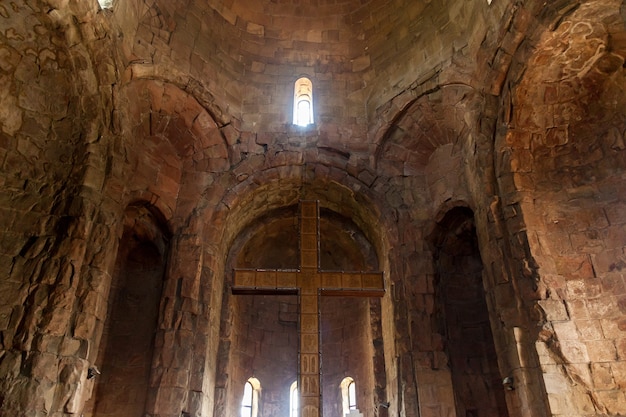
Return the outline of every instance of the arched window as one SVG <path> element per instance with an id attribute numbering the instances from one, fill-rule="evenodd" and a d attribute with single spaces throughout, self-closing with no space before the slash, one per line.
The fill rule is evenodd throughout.
<path id="1" fill-rule="evenodd" d="M 340 384 L 340 386 L 342 397 L 342 405 L 343 415 L 349 414 L 350 410 L 357 410 L 356 399 L 356 389 L 354 380 L 350 377 L 345 377 Z"/>
<path id="2" fill-rule="evenodd" d="M 289 417 L 298 417 L 299 397 L 297 385 L 297 381 L 295 381 L 291 384 L 290 391 L 290 410 Z"/>
<path id="3" fill-rule="evenodd" d="M 313 112 L 313 106 L 312 83 L 307 77 L 301 77 L 295 82 L 294 89 L 293 121 L 294 124 L 300 126 L 306 126 L 314 123 Z"/>
<path id="4" fill-rule="evenodd" d="M 259 380 L 255 378 L 249 378 L 247 382 L 245 383 L 243 396 L 241 404 L 241 411 L 240 413 L 241 417 L 256 417 L 258 414 L 258 404 L 260 388 L 261 388 Z"/>

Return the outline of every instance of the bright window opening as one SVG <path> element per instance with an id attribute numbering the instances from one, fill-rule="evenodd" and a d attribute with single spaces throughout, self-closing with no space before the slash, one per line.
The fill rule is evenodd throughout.
<path id="1" fill-rule="evenodd" d="M 293 124 L 300 126 L 307 126 L 314 123 L 313 110 L 312 82 L 307 77 L 302 77 L 295 82 L 294 89 L 294 93 Z"/>
<path id="2" fill-rule="evenodd" d="M 260 387 L 260 382 L 255 378 L 249 378 L 247 382 L 245 383 L 244 388 L 243 399 L 242 397 L 240 416 L 243 417 L 257 417 L 258 413 L 258 407 Z"/>
<path id="3" fill-rule="evenodd" d="M 357 410 L 356 397 L 356 388 L 354 380 L 350 377 L 345 377 L 340 384 L 342 400 L 342 405 L 343 415 L 349 414 L 351 410 Z"/>
<path id="4" fill-rule="evenodd" d="M 113 3 L 113 0 L 98 0 L 98 2 L 101 8 L 104 9 L 111 8 Z"/>
<path id="5" fill-rule="evenodd" d="M 290 411 L 289 416 L 292 417 L 298 417 L 299 397 L 297 385 L 297 381 L 294 381 L 291 386 L 290 389 Z"/>

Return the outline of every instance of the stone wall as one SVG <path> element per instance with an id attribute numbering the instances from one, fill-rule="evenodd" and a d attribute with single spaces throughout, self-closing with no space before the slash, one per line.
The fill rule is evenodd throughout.
<path id="1" fill-rule="evenodd" d="M 93 327 L 82 312 L 98 310 L 96 298 L 87 297 L 89 307 L 85 307 L 84 283 L 91 273 L 87 258 L 92 251 L 87 244 L 91 235 L 108 231 L 95 226 L 100 200 L 98 185 L 99 159 L 95 157 L 105 112 L 105 103 L 109 101 L 116 74 L 110 58 L 104 57 L 96 67 L 94 50 L 106 50 L 110 44 L 106 37 L 107 25 L 95 18 L 96 4 L 49 5 L 43 1 L 3 3 L 0 7 L 2 105 L 0 112 L 2 167 L 2 229 L 0 310 L 1 354 L 0 408 L 2 412 L 16 415 L 54 413 L 78 414 L 89 394 L 90 385 L 86 380 L 90 350 L 94 348 Z"/>
<path id="2" fill-rule="evenodd" d="M 386 295 L 379 303 L 358 307 L 358 322 L 370 329 L 373 344 L 349 328 L 342 305 L 332 306 L 336 327 L 348 336 L 338 351 L 356 350 L 372 363 L 365 389 L 374 391 L 374 403 L 363 406 L 367 416 L 442 417 L 462 413 L 455 400 L 455 362 L 461 357 L 447 348 L 447 330 L 438 327 L 436 250 L 430 245 L 443 218 L 460 207 L 472 211 L 482 267 L 482 289 L 491 335 L 483 315 L 481 347 L 492 339 L 497 363 L 488 362 L 488 380 L 513 376 L 514 390 L 503 392 L 509 416 L 556 416 L 619 415 L 625 413 L 624 248 L 625 36 L 623 4 L 617 0 L 493 2 L 363 2 L 342 20 L 335 18 L 354 2 L 322 3 L 322 20 L 298 16 L 283 33 L 273 29 L 256 2 L 116 2 L 112 11 L 99 11 L 94 1 L 74 0 L 0 3 L 0 264 L 0 415 L 57 416 L 88 414 L 102 396 L 87 374 L 105 348 L 107 315 L 114 310 L 109 288 L 122 277 L 115 267 L 118 253 L 125 253 L 124 212 L 141 206 L 169 233 L 169 256 L 158 272 L 163 278 L 151 354 L 145 411 L 149 416 L 211 416 L 237 412 L 237 400 L 256 350 L 233 353 L 239 337 L 250 350 L 256 325 L 234 313 L 260 312 L 257 322 L 278 315 L 276 326 L 293 328 L 293 301 L 279 301 L 275 311 L 228 297 L 228 254 L 237 249 L 237 237 L 303 198 L 320 200 L 323 208 L 343 219 L 330 253 L 342 253 L 353 267 L 377 257 L 376 267 L 385 272 Z M 302 129 L 289 125 L 292 75 L 312 72 L 320 124 Z M 372 244 L 362 252 L 349 245 L 349 233 Z M 279 410 L 282 398 L 262 397 L 268 409 Z M 295 3 L 282 2 L 287 15 L 299 13 Z M 273 338 L 253 346 L 271 351 Z M 286 341 L 285 357 L 293 356 L 293 341 Z M 241 254 L 257 256 L 252 245 Z M 389 400 L 389 409 L 375 408 Z"/>
<path id="3" fill-rule="evenodd" d="M 166 262 L 169 254 L 169 234 L 146 207 L 131 206 L 126 212 L 124 232 L 120 244 L 110 290 L 102 298 L 107 299 L 107 318 L 103 325 L 99 351 L 92 367 L 92 378 L 94 382 L 92 401 L 86 405 L 82 414 L 88 416 L 132 416 L 142 414 L 145 408 L 149 389 L 155 341 L 154 337 L 157 323 Z"/>
<path id="4" fill-rule="evenodd" d="M 600 2 L 581 6 L 539 40 L 536 50 L 528 59 L 528 69 L 515 89 L 509 130 L 501 145 L 502 158 L 510 174 L 503 175 L 503 189 L 511 190 L 505 199 L 517 201 L 524 217 L 529 248 L 536 263 L 530 265 L 529 278 L 537 280 L 537 321 L 542 326 L 536 342 L 552 415 L 620 414 L 625 411 L 623 332 L 620 327 L 624 314 L 621 304 L 624 288 L 622 270 L 624 238 L 624 218 L 617 213 L 623 211 L 624 127 L 625 120 L 623 92 L 625 87 L 623 63 L 626 56 L 623 39 L 624 17 L 618 11 L 616 2 Z"/>

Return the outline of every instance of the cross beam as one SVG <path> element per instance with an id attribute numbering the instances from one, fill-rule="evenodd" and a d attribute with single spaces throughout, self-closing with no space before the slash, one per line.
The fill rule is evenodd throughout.
<path id="1" fill-rule="evenodd" d="M 300 417 L 321 417 L 321 363 L 319 305 L 319 297 L 323 295 L 338 296 L 380 297 L 384 295 L 383 272 L 343 271 L 321 271 L 320 265 L 319 208 L 319 201 L 300 201 L 300 268 L 296 270 L 258 269 L 235 269 L 232 294 L 298 294 L 300 309 L 299 324 L 300 339 L 299 344 L 299 359 L 298 390 L 300 397 Z"/>

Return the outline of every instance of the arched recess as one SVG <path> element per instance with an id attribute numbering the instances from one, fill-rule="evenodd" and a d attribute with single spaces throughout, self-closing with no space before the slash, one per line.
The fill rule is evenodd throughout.
<path id="1" fill-rule="evenodd" d="M 483 268 L 475 229 L 473 212 L 467 207 L 457 207 L 450 210 L 438 224 L 432 238 L 434 252 L 435 276 L 435 326 L 444 337 L 452 378 L 457 416 L 476 417 L 504 417 L 508 416 L 504 390 L 497 362 L 497 354 L 494 343 L 482 279 Z"/>
<path id="2" fill-rule="evenodd" d="M 468 137 L 468 130 L 467 121 L 479 112 L 481 105 L 480 95 L 476 93 L 474 89 L 465 85 L 455 85 L 453 86 L 440 86 L 429 94 L 423 95 L 406 103 L 403 108 L 398 111 L 389 125 L 375 133 L 376 141 L 378 145 L 375 156 L 375 162 L 378 170 L 389 175 L 418 175 L 424 172 L 436 150 L 450 144 L 456 148 Z"/>
<path id="3" fill-rule="evenodd" d="M 92 399 L 84 416 L 140 417 L 144 415 L 149 386 L 154 347 L 154 336 L 158 318 L 162 287 L 167 262 L 169 245 L 169 234 L 159 213 L 146 204 L 132 204 L 125 210 L 124 227 L 112 276 L 111 286 L 107 303 L 107 315 L 96 363 L 101 374 L 96 376 Z"/>
<path id="4" fill-rule="evenodd" d="M 502 163 L 497 166 L 501 194 L 509 212 L 518 213 L 523 222 L 509 221 L 509 227 L 524 246 L 526 267 L 522 278 L 518 282 L 530 311 L 536 313 L 531 331 L 533 347 L 537 352 L 551 414 L 574 416 L 592 415 L 620 415 L 625 409 L 624 386 L 622 372 L 613 370 L 624 366 L 626 347 L 623 331 L 615 331 L 626 318 L 625 311 L 618 302 L 626 293 L 620 269 L 626 262 L 623 249 L 625 237 L 624 198 L 626 163 L 626 56 L 624 4 L 621 0 L 595 0 L 583 2 L 548 24 L 550 28 L 538 35 L 518 73 L 512 74 L 510 84 L 510 111 L 506 114 L 508 129 L 496 144 Z"/>
<path id="5" fill-rule="evenodd" d="M 374 198 L 374 193 L 365 187 L 362 182 L 346 173 L 318 164 L 306 164 L 301 166 L 283 166 L 271 167 L 253 172 L 250 177 L 226 191 L 222 199 L 223 209 L 208 213 L 209 223 L 220 226 L 213 235 L 215 248 L 214 257 L 219 265 L 216 269 L 216 275 L 225 274 L 226 282 L 221 313 L 220 345 L 215 368 L 215 415 L 226 415 L 226 405 L 232 403 L 226 393 L 233 392 L 226 386 L 233 376 L 225 377 L 230 367 L 228 353 L 232 346 L 230 333 L 233 329 L 234 313 L 227 298 L 232 297 L 228 288 L 229 275 L 232 271 L 232 264 L 227 259 L 230 253 L 238 253 L 235 242 L 248 226 L 259 223 L 268 214 L 277 212 L 286 207 L 292 207 L 292 215 L 295 222 L 297 202 L 300 198 L 320 200 L 321 207 L 351 220 L 373 246 L 379 261 L 378 269 L 385 272 L 387 294 L 380 301 L 380 316 L 373 340 L 375 352 L 374 363 L 376 374 L 374 389 L 366 394 L 384 403 L 397 387 L 387 383 L 394 372 L 395 345 L 393 341 L 396 326 L 391 317 L 392 311 L 389 278 L 389 254 L 393 246 L 390 242 L 397 238 L 388 207 Z M 264 414 L 271 413 L 267 407 L 269 391 L 264 388 Z M 293 379 L 284 381 L 287 388 Z M 291 251 L 292 247 L 285 245 L 287 251 Z"/>
<path id="6" fill-rule="evenodd" d="M 219 363 L 217 374 L 229 377 L 216 379 L 216 415 L 230 415 L 236 411 L 237 403 L 236 386 L 229 382 L 252 372 L 264 383 L 263 411 L 268 415 L 289 415 L 288 386 L 297 378 L 298 364 L 298 298 L 293 295 L 232 295 L 226 287 L 223 300 Z M 374 370 L 372 357 L 379 355 L 379 363 L 384 359 L 382 349 L 377 349 L 373 340 L 382 338 L 380 327 L 372 324 L 380 321 L 381 309 L 379 299 L 335 297 L 322 297 L 320 307 L 322 320 L 320 327 L 324 362 L 323 381 L 324 415 L 341 415 L 341 397 L 337 387 L 346 374 L 354 375 L 360 382 L 358 397 L 369 398 L 364 414 L 369 417 L 375 416 L 372 405 L 377 399 L 379 384 L 385 385 L 384 368 Z M 295 269 L 299 266 L 298 235 L 299 214 L 297 204 L 273 210 L 254 220 L 238 234 L 231 248 L 226 270 L 226 281 L 232 280 L 231 272 L 233 267 Z M 320 247 L 321 266 L 323 270 L 378 270 L 378 259 L 375 249 L 362 232 L 351 220 L 322 207 L 320 225 L 321 242 Z M 374 376 L 374 371 L 380 371 L 381 375 Z"/>

